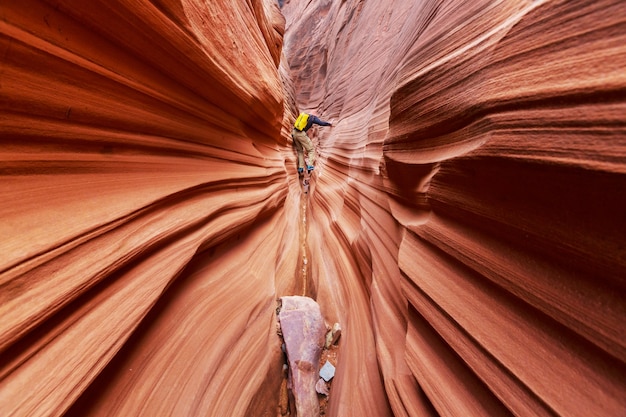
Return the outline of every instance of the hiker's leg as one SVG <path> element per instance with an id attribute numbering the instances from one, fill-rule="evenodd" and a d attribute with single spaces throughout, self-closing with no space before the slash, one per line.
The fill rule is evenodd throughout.
<path id="1" fill-rule="evenodd" d="M 304 153 L 302 147 L 298 142 L 296 145 L 297 152 L 297 156 L 298 160 L 297 163 L 298 169 L 302 168 L 303 170 L 305 166 L 305 162 Z"/>
<path id="2" fill-rule="evenodd" d="M 308 165 L 313 165 L 315 160 L 315 150 L 312 142 L 305 132 L 294 130 L 293 135 L 295 140 L 307 153 Z"/>
<path id="3" fill-rule="evenodd" d="M 302 146 L 307 153 L 308 165 L 313 166 L 315 161 L 315 149 L 313 144 L 311 140 L 306 133 L 302 132 L 302 137 L 301 142 Z"/>
<path id="4" fill-rule="evenodd" d="M 294 140 L 294 145 L 296 149 L 297 157 L 297 165 L 298 169 L 304 169 L 305 165 L 304 155 L 303 153 L 304 151 L 302 146 L 300 142 L 296 137 L 296 132 L 298 131 L 294 131 L 294 133 L 292 133 L 292 137 Z"/>

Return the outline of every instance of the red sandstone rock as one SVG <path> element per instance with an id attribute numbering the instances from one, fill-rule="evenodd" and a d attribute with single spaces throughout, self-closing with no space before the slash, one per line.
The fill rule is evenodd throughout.
<path id="1" fill-rule="evenodd" d="M 229 2 L 157 1 L 46 1 L 27 0 L 0 5 L 0 195 L 0 416 L 108 415 L 145 416 L 180 415 L 243 415 L 249 407 L 254 413 L 275 412 L 280 384 L 280 349 L 273 326 L 275 293 L 290 290 L 297 257 L 297 203 L 285 203 L 289 190 L 284 164 L 287 137 L 281 138 L 284 93 L 278 68 L 284 23 L 274 1 Z M 280 250 L 286 244 L 295 250 Z"/>
<path id="2" fill-rule="evenodd" d="M 330 399 L 328 415 L 549 415 L 625 415 L 626 382 L 626 249 L 626 195 L 618 190 L 626 189 L 626 9 L 621 1 L 481 1 L 301 2 L 290 0 L 283 9 L 287 19 L 285 49 L 293 73 L 299 106 L 339 121 L 331 132 L 319 132 L 317 139 L 319 156 L 309 221 L 310 257 L 324 262 L 311 264 L 316 295 L 327 319 L 343 323 L 342 354 Z"/>
<path id="3" fill-rule="evenodd" d="M 329 323 L 342 323 L 340 350 L 327 416 L 507 415 L 620 416 L 626 415 L 626 242 L 626 99 L 626 12 L 623 1 L 538 0 L 490 1 L 430 0 L 286 2 L 284 22 L 272 0 L 231 1 L 25 0 L 2 3 L 0 14 L 0 416 L 274 416 L 280 401 L 281 354 L 274 328 L 274 299 L 305 292 L 318 301 Z M 319 156 L 307 206 L 308 270 L 301 275 L 298 216 L 301 204 L 288 130 L 300 108 L 335 121 L 333 130 L 311 131 Z"/>
<path id="4" fill-rule="evenodd" d="M 319 379 L 319 362 L 326 331 L 323 318 L 318 304 L 310 298 L 299 296 L 281 297 L 281 308 L 278 316 L 288 359 L 290 384 L 295 400 L 297 415 L 301 417 L 311 417 L 319 415 L 319 402 L 317 397 L 316 386 Z"/>

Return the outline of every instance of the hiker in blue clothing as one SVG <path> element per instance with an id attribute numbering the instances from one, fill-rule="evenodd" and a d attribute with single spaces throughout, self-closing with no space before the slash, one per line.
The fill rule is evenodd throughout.
<path id="1" fill-rule="evenodd" d="M 294 127 L 292 131 L 292 136 L 297 153 L 298 161 L 298 174 L 303 176 L 305 163 L 304 151 L 307 151 L 307 158 L 308 162 L 306 167 L 309 174 L 314 169 L 315 155 L 315 151 L 313 143 L 306 133 L 312 126 L 314 124 L 322 126 L 332 126 L 332 123 L 324 121 L 313 115 L 305 113 L 300 113 L 294 124 Z"/>

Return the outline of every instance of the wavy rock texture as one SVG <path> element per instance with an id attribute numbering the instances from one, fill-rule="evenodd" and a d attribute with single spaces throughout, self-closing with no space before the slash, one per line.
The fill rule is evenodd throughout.
<path id="1" fill-rule="evenodd" d="M 281 351 L 276 333 L 275 298 L 305 293 L 317 300 L 328 323 L 341 322 L 340 352 L 327 410 L 328 416 L 470 416 L 503 415 L 621 416 L 626 414 L 626 216 L 626 6 L 620 1 L 352 0 L 288 1 L 283 6 L 284 19 L 273 0 L 228 1 L 224 0 L 20 0 L 0 5 L 0 301 L 0 416 L 276 416 L 281 382 Z M 288 131 L 299 106 L 334 122 L 334 128 L 312 131 L 319 157 L 308 200 L 301 200 Z M 307 212 L 308 249 L 299 243 L 301 209 Z M 305 254 L 309 262 L 304 274 L 299 261 Z"/>
<path id="2" fill-rule="evenodd" d="M 339 1 L 299 2 L 292 0 L 282 8 L 287 19 L 285 45 L 300 106 L 336 122 L 332 131 L 321 129 L 317 135 L 320 156 L 313 185 L 309 239 L 313 262 L 311 287 L 329 320 L 343 323 L 342 347 L 329 405 L 329 415 L 464 416 L 505 415 L 620 416 L 626 414 L 626 238 L 626 36 L 626 6 L 621 1 Z"/>
<path id="3" fill-rule="evenodd" d="M 285 98 L 279 67 L 285 21 L 274 1 L 57 1 L 24 0 L 0 5 L 0 155 L 0 220 L 0 416 L 106 415 L 127 416 L 244 415 L 250 407 L 252 415 L 275 414 L 281 377 L 280 346 L 275 333 L 275 297 L 295 292 L 298 232 L 298 184 L 285 170 L 285 160 L 295 161 L 286 135 L 282 135 Z"/>

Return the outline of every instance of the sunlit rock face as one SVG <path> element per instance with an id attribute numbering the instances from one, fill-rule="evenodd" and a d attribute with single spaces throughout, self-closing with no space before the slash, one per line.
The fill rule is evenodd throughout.
<path id="1" fill-rule="evenodd" d="M 626 11 L 622 1 L 422 1 L 285 0 L 281 14 L 274 0 L 179 0 L 19 0 L 0 4 L 0 416 L 276 416 L 281 383 L 282 355 L 276 331 L 275 298 L 303 293 L 317 300 L 326 323 L 341 323 L 340 349 L 326 416 L 622 416 L 626 414 L 626 281 Z M 311 131 L 319 153 L 308 202 L 308 277 L 300 275 L 300 193 L 288 131 L 298 110 L 311 110 L 335 126 Z"/>
<path id="2" fill-rule="evenodd" d="M 298 206 L 291 194 L 300 192 L 295 179 L 286 175 L 286 165 L 294 159 L 283 128 L 285 97 L 279 69 L 285 21 L 274 1 L 54 1 L 24 0 L 0 4 L 0 282 L 0 416 L 222 416 L 275 414 L 281 380 L 280 347 L 275 330 L 275 299 L 278 294 L 292 294 L 297 260 Z"/>
<path id="3" fill-rule="evenodd" d="M 311 289 L 329 320 L 343 323 L 342 348 L 327 413 L 333 416 L 443 415 L 456 416 L 516 415 L 619 416 L 626 414 L 626 215 L 626 7 L 622 1 L 324 1 L 310 2 L 290 0 L 282 7 L 286 17 L 285 52 L 294 77 L 298 105 L 336 123 L 314 134 L 319 156 L 312 187 L 309 245 L 313 259 Z"/>

